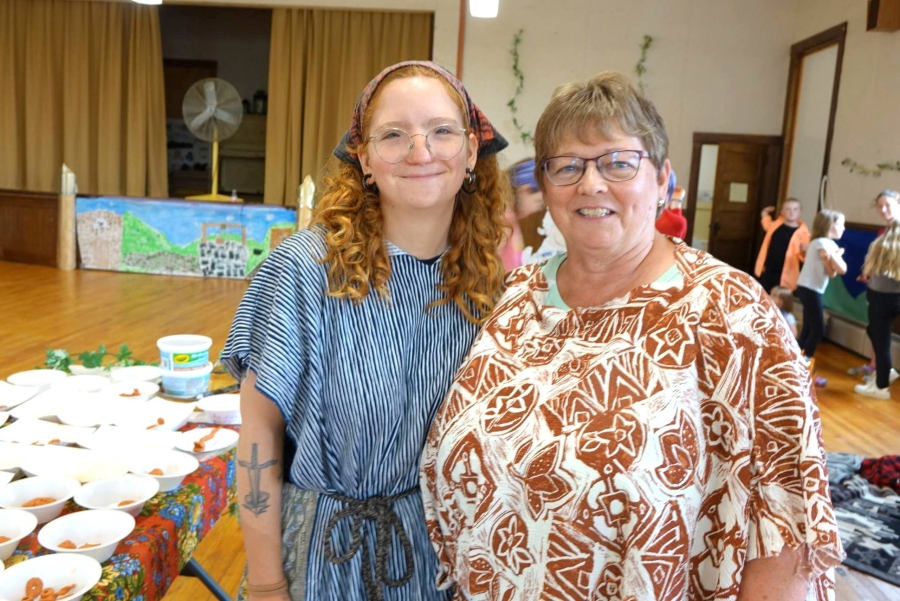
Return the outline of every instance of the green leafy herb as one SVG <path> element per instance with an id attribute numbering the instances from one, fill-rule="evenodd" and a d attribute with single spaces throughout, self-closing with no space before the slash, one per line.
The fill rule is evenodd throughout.
<path id="1" fill-rule="evenodd" d="M 70 373 L 70 365 L 74 362 L 67 351 L 63 349 L 50 349 L 49 346 L 46 350 L 46 354 L 45 367 L 63 371 Z"/>
<path id="2" fill-rule="evenodd" d="M 106 353 L 104 348 L 101 344 L 99 352 L 84 351 L 78 355 L 78 357 L 84 367 L 89 369 L 102 367 L 103 363 L 103 359 Z"/>
<path id="3" fill-rule="evenodd" d="M 122 344 L 116 353 L 110 353 L 105 345 L 100 344 L 97 351 L 83 351 L 77 354 L 77 358 L 81 365 L 88 369 L 101 368 L 108 370 L 114 367 L 124 367 L 138 365 L 157 365 L 157 363 L 152 363 L 139 360 L 133 358 L 133 353 L 126 344 Z M 71 367 L 75 362 L 71 354 L 65 349 L 54 349 L 46 348 L 45 368 L 60 370 L 71 374 Z"/>

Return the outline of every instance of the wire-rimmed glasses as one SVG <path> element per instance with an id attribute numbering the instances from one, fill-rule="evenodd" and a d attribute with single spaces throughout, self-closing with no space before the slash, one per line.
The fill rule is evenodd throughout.
<path id="1" fill-rule="evenodd" d="M 542 166 L 549 182 L 554 185 L 559 186 L 573 185 L 579 182 L 585 173 L 588 162 L 595 162 L 600 174 L 608 181 L 619 182 L 633 179 L 639 170 L 641 159 L 650 157 L 648 151 L 638 150 L 620 150 L 607 153 L 598 157 L 586 158 L 574 156 L 562 156 L 552 157 L 544 161 Z"/>
<path id="2" fill-rule="evenodd" d="M 414 147 L 413 136 L 424 136 L 427 148 L 434 157 L 441 160 L 448 160 L 457 156 L 464 146 L 467 130 L 455 124 L 442 124 L 434 127 L 424 134 L 410 134 L 403 129 L 395 128 L 387 128 L 380 130 L 369 136 L 368 141 L 372 141 L 377 155 L 386 162 L 393 164 L 400 163 L 408 157 Z"/>

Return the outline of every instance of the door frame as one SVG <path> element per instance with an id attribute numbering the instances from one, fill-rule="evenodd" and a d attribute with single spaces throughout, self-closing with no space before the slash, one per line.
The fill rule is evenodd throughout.
<path id="1" fill-rule="evenodd" d="M 822 176 L 828 175 L 841 76 L 846 34 L 848 23 L 843 23 L 821 32 L 792 45 L 782 130 L 783 148 L 781 172 L 778 190 L 778 199 L 786 198 L 790 176 L 790 167 L 793 149 L 800 90 L 803 68 L 803 59 L 807 56 L 837 43 L 837 53 L 822 171 Z M 818 197 L 815 204 L 818 208 Z"/>
<path id="2" fill-rule="evenodd" d="M 697 194 L 702 146 L 706 144 L 737 143 L 764 145 L 768 147 L 766 153 L 766 161 L 760 193 L 760 199 L 774 198 L 777 205 L 780 174 L 782 163 L 782 136 L 776 136 L 723 133 L 693 132 L 691 165 L 687 195 L 687 206 L 684 212 L 688 222 L 688 230 L 686 236 L 688 243 L 693 240 Z M 755 249 L 761 244 L 760 226 L 759 221 L 755 219 L 753 237 Z"/>

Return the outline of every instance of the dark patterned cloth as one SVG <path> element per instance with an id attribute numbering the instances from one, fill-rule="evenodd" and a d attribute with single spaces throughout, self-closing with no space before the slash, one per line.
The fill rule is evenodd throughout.
<path id="1" fill-rule="evenodd" d="M 478 142 L 478 156 L 482 157 L 499 152 L 508 146 L 506 139 L 496 131 L 485 115 L 474 103 L 460 81 L 448 71 L 439 65 L 430 61 L 405 61 L 387 67 L 372 80 L 364 89 L 355 108 L 350 128 L 345 133 L 333 151 L 334 155 L 343 162 L 359 166 L 357 154 L 349 152 L 348 147 L 362 144 L 362 118 L 377 88 L 389 74 L 404 67 L 417 65 L 434 71 L 449 83 L 459 94 L 468 110 L 468 126 L 476 135 Z"/>
<path id="2" fill-rule="evenodd" d="M 890 487 L 895 491 L 900 492 L 900 456 L 893 455 L 889 455 L 878 458 L 868 458 L 863 460 L 859 472 L 865 479 L 877 486 Z"/>
<path id="3" fill-rule="evenodd" d="M 830 483 L 831 498 L 834 503 L 848 501 L 862 496 L 868 492 L 869 483 L 863 478 L 857 475 L 845 478 L 840 483 Z"/>
<path id="4" fill-rule="evenodd" d="M 858 474 L 864 457 L 850 453 L 842 453 L 828 452 L 826 456 L 827 469 L 829 482 L 833 485 L 841 482 L 848 477 Z"/>
<path id="5" fill-rule="evenodd" d="M 846 554 L 845 565 L 859 571 L 900 586 L 900 495 L 889 488 L 872 485 L 859 475 L 844 480 L 840 485 L 856 497 L 839 501 L 833 487 L 832 494 L 840 537 Z"/>

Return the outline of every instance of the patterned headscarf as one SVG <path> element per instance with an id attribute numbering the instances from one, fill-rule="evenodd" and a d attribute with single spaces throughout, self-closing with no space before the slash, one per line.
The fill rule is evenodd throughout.
<path id="1" fill-rule="evenodd" d="M 494 128 L 488 119 L 472 101 L 468 93 L 459 80 L 444 68 L 430 61 L 406 61 L 387 67 L 366 86 L 357 103 L 350 127 L 333 151 L 334 156 L 346 163 L 359 166 L 358 156 L 347 150 L 348 145 L 357 146 L 362 142 L 362 120 L 366 110 L 377 88 L 390 73 L 404 67 L 417 65 L 434 71 L 449 83 L 459 94 L 468 110 L 468 120 L 470 129 L 475 133 L 478 143 L 478 156 L 483 157 L 500 151 L 507 147 L 508 143 Z"/>

